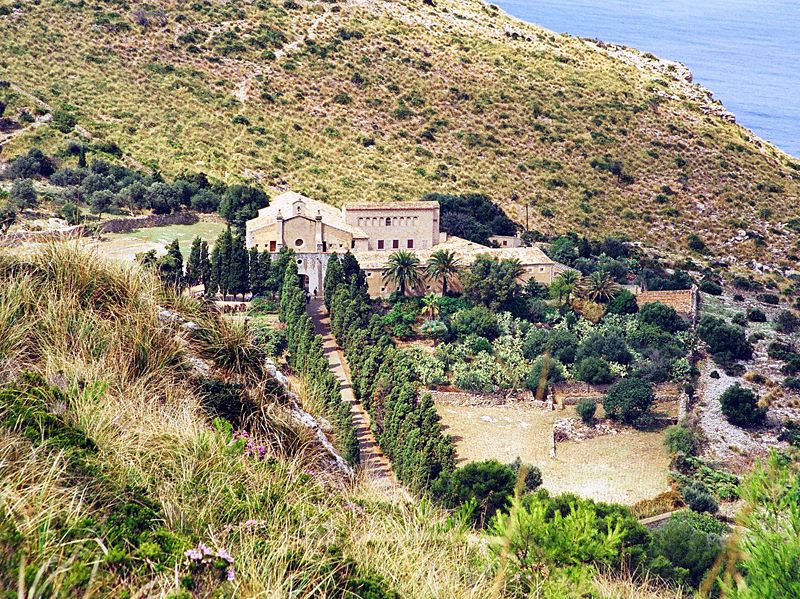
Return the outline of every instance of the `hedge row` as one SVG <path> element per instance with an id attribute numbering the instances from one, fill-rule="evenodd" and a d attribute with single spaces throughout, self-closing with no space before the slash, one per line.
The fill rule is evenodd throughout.
<path id="1" fill-rule="evenodd" d="M 337 256 L 332 257 L 326 276 L 325 289 L 331 316 L 332 331 L 345 352 L 350 366 L 354 393 L 362 402 L 371 416 L 373 430 L 380 446 L 393 463 L 394 470 L 399 479 L 413 491 L 420 492 L 433 490 L 436 480 L 452 472 L 455 466 L 455 450 L 450 438 L 443 434 L 439 417 L 429 394 L 418 395 L 419 384 L 407 353 L 397 348 L 385 330 L 380 316 L 372 313 L 363 273 L 352 256 L 348 254 L 340 262 Z"/>
<path id="2" fill-rule="evenodd" d="M 297 267 L 294 261 L 290 260 L 286 266 L 280 300 L 280 319 L 286 326 L 287 348 L 288 346 L 287 362 L 303 383 L 309 400 L 319 406 L 333 423 L 337 447 L 347 461 L 354 465 L 359 463 L 359 449 L 358 440 L 350 409 L 350 405 L 342 400 L 340 383 L 329 369 L 329 364 L 324 354 L 322 337 L 314 332 L 313 324 L 305 309 L 305 294 L 301 287 Z"/>

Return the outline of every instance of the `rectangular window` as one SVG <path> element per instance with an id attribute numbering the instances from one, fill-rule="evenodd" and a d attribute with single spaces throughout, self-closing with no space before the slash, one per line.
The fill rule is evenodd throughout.
<path id="1" fill-rule="evenodd" d="M 377 240 L 377 249 L 381 250 L 384 249 L 384 240 Z"/>
<path id="2" fill-rule="evenodd" d="M 408 239 L 407 242 L 407 248 L 409 249 L 413 249 L 414 247 L 414 243 L 413 239 Z"/>
<path id="3" fill-rule="evenodd" d="M 276 250 L 276 242 L 275 240 L 271 240 L 269 243 L 269 251 L 271 252 L 275 252 Z"/>
<path id="4" fill-rule="evenodd" d="M 399 247 L 399 240 L 393 240 L 392 243 L 392 248 L 394 249 L 398 249 Z"/>

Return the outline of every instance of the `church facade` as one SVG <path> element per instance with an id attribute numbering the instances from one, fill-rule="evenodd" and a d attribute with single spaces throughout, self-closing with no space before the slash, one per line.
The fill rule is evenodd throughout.
<path id="1" fill-rule="evenodd" d="M 382 274 L 389 256 L 399 250 L 410 251 L 417 255 L 423 265 L 434 251 L 442 249 L 456 252 L 465 268 L 480 254 L 488 254 L 500 258 L 514 258 L 519 260 L 525 272 L 524 279 L 532 278 L 549 285 L 558 274 L 568 268 L 553 261 L 539 247 L 523 247 L 508 240 L 498 248 L 487 247 L 455 237 L 448 239 L 446 234 L 440 231 L 440 208 L 437 202 L 352 203 L 340 209 L 290 191 L 281 194 L 272 199 L 269 206 L 259 210 L 258 216 L 246 223 L 246 247 L 276 253 L 285 247 L 294 250 L 300 276 L 306 289 L 312 295 L 322 294 L 325 273 L 330 255 L 352 251 L 366 273 L 370 296 L 389 296 L 395 288 L 383 280 Z M 429 281 L 421 292 L 440 291 L 436 282 Z"/>

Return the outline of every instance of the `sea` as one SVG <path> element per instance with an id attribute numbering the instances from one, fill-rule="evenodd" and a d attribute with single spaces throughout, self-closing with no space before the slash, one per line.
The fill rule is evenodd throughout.
<path id="1" fill-rule="evenodd" d="M 489 0 L 510 14 L 554 31 L 626 45 L 686 64 L 694 74 L 694 80 L 711 90 L 736 117 L 738 122 L 793 156 L 800 157 L 800 0 Z"/>

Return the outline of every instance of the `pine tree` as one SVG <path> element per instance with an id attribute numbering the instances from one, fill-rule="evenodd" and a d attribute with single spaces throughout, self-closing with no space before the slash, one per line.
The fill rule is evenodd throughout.
<path id="1" fill-rule="evenodd" d="M 201 268 L 201 251 L 202 241 L 199 236 L 193 240 L 190 253 L 186 265 L 186 269 L 185 280 L 187 285 L 194 286 L 200 283 L 202 277 Z"/>
<path id="2" fill-rule="evenodd" d="M 341 263 L 337 254 L 333 253 L 328 262 L 324 282 L 324 288 L 323 292 L 325 305 L 330 312 L 331 304 L 335 293 L 339 286 L 345 284 L 344 272 Z"/>

